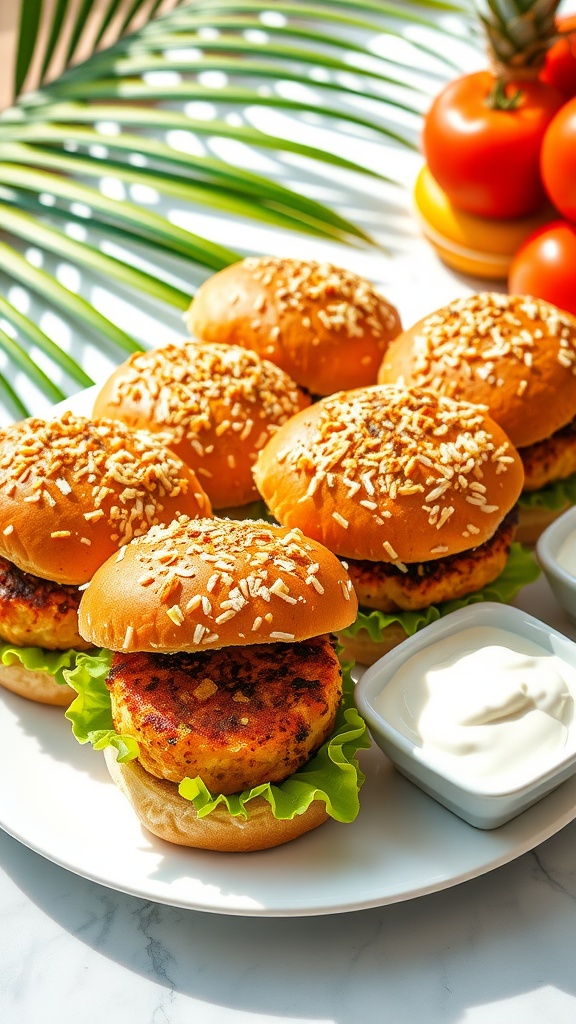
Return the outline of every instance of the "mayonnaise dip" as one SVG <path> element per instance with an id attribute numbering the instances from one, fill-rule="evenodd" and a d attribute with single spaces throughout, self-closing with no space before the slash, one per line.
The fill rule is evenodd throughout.
<path id="1" fill-rule="evenodd" d="M 394 727 L 415 743 L 415 756 L 455 779 L 486 793 L 506 792 L 522 787 L 558 765 L 576 745 L 573 725 L 576 669 L 546 648 L 511 631 L 485 626 L 464 629 L 432 644 L 411 657 L 400 667 L 374 702 L 375 709 Z"/>
<path id="2" fill-rule="evenodd" d="M 556 558 L 558 565 L 572 576 L 576 577 L 576 530 L 571 532 L 560 546 Z"/>

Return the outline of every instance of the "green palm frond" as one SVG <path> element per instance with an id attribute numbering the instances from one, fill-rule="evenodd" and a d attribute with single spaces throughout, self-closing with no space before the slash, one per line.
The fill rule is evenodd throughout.
<path id="1" fill-rule="evenodd" d="M 401 39 L 406 21 L 437 32 L 439 12 L 466 12 L 465 6 L 440 0 L 385 2 L 378 0 L 191 0 L 80 0 L 54 0 L 49 24 L 42 0 L 21 0 L 14 87 L 18 101 L 0 116 L 0 277 L 5 285 L 0 301 L 0 353 L 8 368 L 0 380 L 0 400 L 16 415 L 25 415 L 25 405 L 9 375 L 13 366 L 52 402 L 73 386 L 91 384 L 90 375 L 12 297 L 11 286 L 22 289 L 87 338 L 97 339 L 115 360 L 147 343 L 126 331 L 96 305 L 89 288 L 78 294 L 59 280 L 54 269 L 60 260 L 139 306 L 142 297 L 157 310 L 181 314 L 194 290 L 190 277 L 216 271 L 243 255 L 132 199 L 137 188 L 191 213 L 197 211 L 356 246 L 375 244 L 364 229 L 313 196 L 278 179 L 294 157 L 322 182 L 328 166 L 343 174 L 363 175 L 378 183 L 395 181 L 394 167 L 364 165 L 344 154 L 295 139 L 293 129 L 310 119 L 344 133 L 359 134 L 380 144 L 415 148 L 419 113 L 425 101 L 416 77 L 421 55 L 436 57 L 432 67 L 442 68 L 435 45 L 412 41 L 413 65 L 394 54 L 381 58 L 371 44 L 373 38 Z M 241 145 L 247 151 L 270 153 L 278 170 L 265 176 L 210 154 L 214 138 Z M 254 113 L 265 108 L 285 111 L 286 134 L 272 134 L 252 126 Z M 184 103 L 210 103 L 217 114 L 207 120 L 188 115 Z M 171 143 L 173 132 L 197 140 L 193 147 L 176 148 Z M 115 193 L 130 198 L 110 198 L 102 181 L 116 182 Z M 35 364 L 35 351 L 55 370 L 54 375 Z M 208 84 L 207 72 L 218 73 L 218 85 Z M 45 255 L 31 263 L 30 248 Z M 169 84 L 157 72 L 172 72 Z"/>

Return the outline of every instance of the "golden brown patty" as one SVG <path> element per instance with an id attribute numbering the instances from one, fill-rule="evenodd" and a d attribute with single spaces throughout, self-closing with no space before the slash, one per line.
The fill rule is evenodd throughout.
<path id="1" fill-rule="evenodd" d="M 574 421 L 555 433 L 549 438 L 530 446 L 519 449 L 525 471 L 525 477 L 524 490 L 529 491 L 537 490 L 554 481 L 564 479 L 576 472 L 576 421 Z"/>
<path id="2" fill-rule="evenodd" d="M 76 586 L 58 584 L 35 576 L 21 570 L 8 560 L 0 557 L 0 637 L 3 641 L 20 646 L 37 646 L 52 650 L 65 650 L 72 647 L 82 650 L 90 649 L 92 645 L 83 640 L 78 631 L 77 615 L 81 594 Z"/>
<path id="3" fill-rule="evenodd" d="M 495 579 L 504 570 L 518 515 L 514 509 L 503 521 L 492 539 L 477 547 L 449 557 L 424 562 L 407 564 L 405 573 L 391 563 L 348 560 L 348 572 L 361 605 L 387 612 L 399 610 L 414 610 L 473 593 Z"/>
<path id="4" fill-rule="evenodd" d="M 108 680 L 116 731 L 136 737 L 140 747 L 139 760 L 148 773 L 179 783 L 183 778 L 200 776 L 210 791 L 231 794 L 268 781 L 280 782 L 305 764 L 331 733 L 341 697 L 341 669 L 332 643 L 326 635 L 297 643 L 275 643 L 169 655 L 143 653 L 115 654 Z"/>

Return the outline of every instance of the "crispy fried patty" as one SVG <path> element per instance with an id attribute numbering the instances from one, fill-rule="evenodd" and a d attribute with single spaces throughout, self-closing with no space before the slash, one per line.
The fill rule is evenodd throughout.
<path id="1" fill-rule="evenodd" d="M 341 670 L 332 641 L 325 636 L 297 643 L 275 643 L 169 655 L 145 653 L 115 654 L 108 679 L 115 728 L 136 738 L 140 748 L 139 760 L 149 773 L 178 783 L 186 776 L 200 776 L 211 792 L 231 794 L 268 781 L 281 782 L 307 762 L 331 733 L 341 697 Z"/>
<path id="2" fill-rule="evenodd" d="M 576 420 L 572 420 L 567 426 L 556 432 L 549 438 L 530 446 L 519 449 L 525 472 L 524 490 L 529 491 L 537 490 L 554 481 L 564 479 L 576 472 Z"/>
<path id="3" fill-rule="evenodd" d="M 21 570 L 8 560 L 0 557 L 0 637 L 3 641 L 20 646 L 37 646 L 52 650 L 65 650 L 72 647 L 85 651 L 91 647 L 78 633 L 77 615 L 81 594 L 76 586 L 63 585 L 37 577 Z"/>
<path id="4" fill-rule="evenodd" d="M 461 597 L 476 591 L 495 579 L 504 568 L 517 521 L 517 512 L 514 508 L 505 518 L 492 538 L 478 547 L 448 557 L 417 563 L 408 563 L 406 573 L 391 563 L 347 560 L 348 571 L 361 605 L 387 612 L 402 610 L 416 610 L 440 602 Z"/>

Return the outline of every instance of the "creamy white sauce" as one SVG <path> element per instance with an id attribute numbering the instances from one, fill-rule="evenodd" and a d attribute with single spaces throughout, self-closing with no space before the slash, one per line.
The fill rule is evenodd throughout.
<path id="1" fill-rule="evenodd" d="M 545 648 L 510 631 L 484 627 L 472 627 L 435 643 L 409 658 L 395 674 L 375 702 L 376 709 L 397 729 L 414 741 L 418 757 L 447 774 L 486 792 L 506 792 L 527 784 L 559 763 L 574 745 L 573 717 L 576 688 L 576 669 Z"/>
<path id="2" fill-rule="evenodd" d="M 576 531 L 572 531 L 565 540 L 560 547 L 557 556 L 557 562 L 565 571 L 576 577 Z"/>

